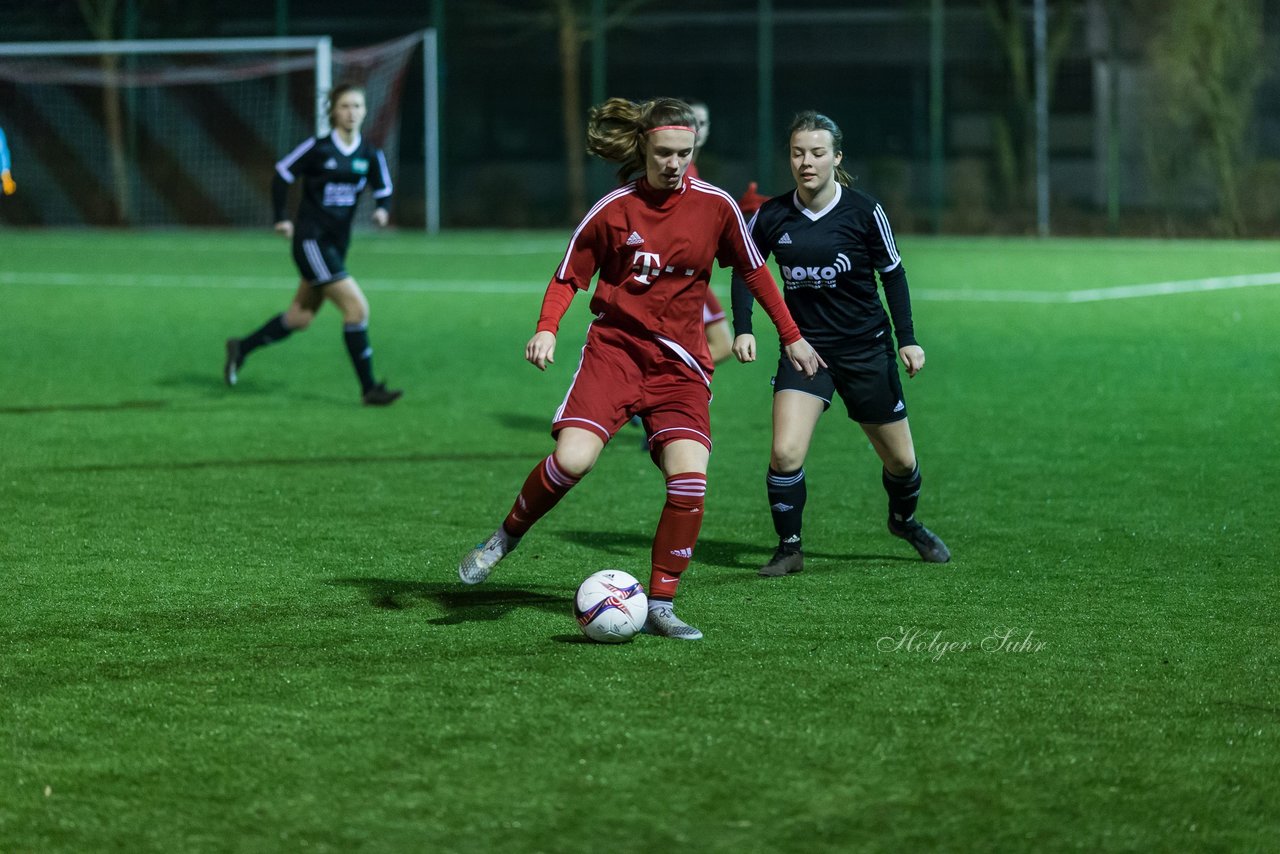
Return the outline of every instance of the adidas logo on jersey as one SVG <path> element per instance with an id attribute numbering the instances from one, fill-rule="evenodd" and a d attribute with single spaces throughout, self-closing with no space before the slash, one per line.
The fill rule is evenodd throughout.
<path id="1" fill-rule="evenodd" d="M 326 160 L 323 168 L 327 170 L 332 170 L 337 169 L 338 164 L 335 158 L 330 158 Z"/>
<path id="2" fill-rule="evenodd" d="M 693 552 L 692 548 L 671 549 L 670 554 L 680 558 L 691 559 Z"/>
<path id="3" fill-rule="evenodd" d="M 792 240 L 789 235 L 789 233 L 784 233 L 778 241 L 778 245 L 792 245 Z"/>
<path id="4" fill-rule="evenodd" d="M 626 242 L 626 245 L 631 246 L 640 245 L 644 243 L 644 239 L 635 231 L 632 231 Z"/>

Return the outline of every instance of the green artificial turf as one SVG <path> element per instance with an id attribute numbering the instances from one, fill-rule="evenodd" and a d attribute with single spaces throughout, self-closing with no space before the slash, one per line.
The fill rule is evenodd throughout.
<path id="1" fill-rule="evenodd" d="M 358 234 L 349 261 L 371 300 L 375 368 L 406 396 L 388 410 L 362 408 L 331 306 L 306 333 L 250 357 L 234 390 L 221 384 L 222 339 L 248 333 L 287 304 L 295 279 L 284 242 L 257 233 L 0 232 L 0 503 L 0 851 L 764 851 L 1270 851 L 1280 848 L 1280 632 L 1276 631 L 1280 284 L 1100 300 L 1090 290 L 1278 271 L 1280 255 L 1269 243 L 900 238 L 928 368 L 905 386 L 924 480 L 919 516 L 953 548 L 949 566 L 924 565 L 885 529 L 878 460 L 838 403 L 821 422 L 809 459 L 805 572 L 778 580 L 755 576 L 773 543 L 765 497 L 772 339 L 760 318 L 761 363 L 720 366 L 712 409 L 716 443 L 702 538 L 679 599 L 680 614 L 707 633 L 697 644 L 645 637 L 618 648 L 585 642 L 570 613 L 574 586 L 595 569 L 620 566 L 645 581 L 663 481 L 626 427 L 586 478 L 481 588 L 457 582 L 457 559 L 501 520 L 528 471 L 552 448 L 546 427 L 572 376 L 589 314 L 580 296 L 563 325 L 556 364 L 543 376 L 521 358 L 565 233 Z"/>

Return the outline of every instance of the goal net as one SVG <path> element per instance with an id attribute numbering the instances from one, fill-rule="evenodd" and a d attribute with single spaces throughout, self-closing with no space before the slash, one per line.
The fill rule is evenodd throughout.
<path id="1" fill-rule="evenodd" d="M 270 187 L 274 163 L 308 135 L 329 132 L 324 104 L 332 84 L 351 81 L 365 87 L 368 113 L 361 133 L 385 150 L 394 178 L 399 174 L 401 103 L 409 60 L 423 42 L 421 33 L 382 44 L 351 50 L 334 49 L 327 37 L 0 44 L 0 125 L 7 135 L 18 192 L 0 200 L 0 222 L 25 225 L 200 226 L 261 226 L 271 220 Z"/>

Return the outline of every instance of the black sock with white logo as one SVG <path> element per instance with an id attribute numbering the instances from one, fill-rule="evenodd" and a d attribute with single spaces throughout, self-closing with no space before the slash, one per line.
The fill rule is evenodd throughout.
<path id="1" fill-rule="evenodd" d="M 921 484 L 921 477 L 919 465 L 909 475 L 899 476 L 891 474 L 887 469 L 882 472 L 882 481 L 889 500 L 889 517 L 891 524 L 901 527 L 912 521 L 917 507 Z"/>
<path id="2" fill-rule="evenodd" d="M 769 467 L 766 479 L 767 493 L 774 526 L 779 538 L 780 547 L 789 552 L 802 550 L 801 535 L 803 511 L 807 494 L 804 468 L 791 472 L 778 472 Z"/>
<path id="3" fill-rule="evenodd" d="M 343 331 L 345 344 L 362 388 L 362 392 L 366 392 L 375 385 L 372 366 L 372 349 L 369 343 L 367 324 L 344 324 Z"/>

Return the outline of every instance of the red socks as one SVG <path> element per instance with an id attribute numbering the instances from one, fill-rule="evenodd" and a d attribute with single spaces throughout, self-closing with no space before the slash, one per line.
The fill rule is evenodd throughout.
<path id="1" fill-rule="evenodd" d="M 648 591 L 649 598 L 669 601 L 674 598 L 681 574 L 689 565 L 702 523 L 706 484 L 706 474 L 688 472 L 674 475 L 666 479 L 667 496 L 654 537 L 652 552 L 652 569 Z M 502 526 L 513 539 L 523 537 L 533 525 L 554 507 L 579 480 L 564 474 L 551 454 L 531 471 Z"/>
<path id="2" fill-rule="evenodd" d="M 655 534 L 652 551 L 652 569 L 648 591 L 650 600 L 674 600 L 681 573 L 688 567 L 701 528 L 706 487 L 706 475 L 702 473 L 688 472 L 673 475 L 666 480 L 667 497 Z"/>
<path id="3" fill-rule="evenodd" d="M 552 509 L 579 480 L 564 473 L 556 464 L 554 455 L 550 455 L 537 465 L 528 476 L 511 510 L 502 525 L 510 536 L 518 538 L 523 536 L 536 522 Z"/>

